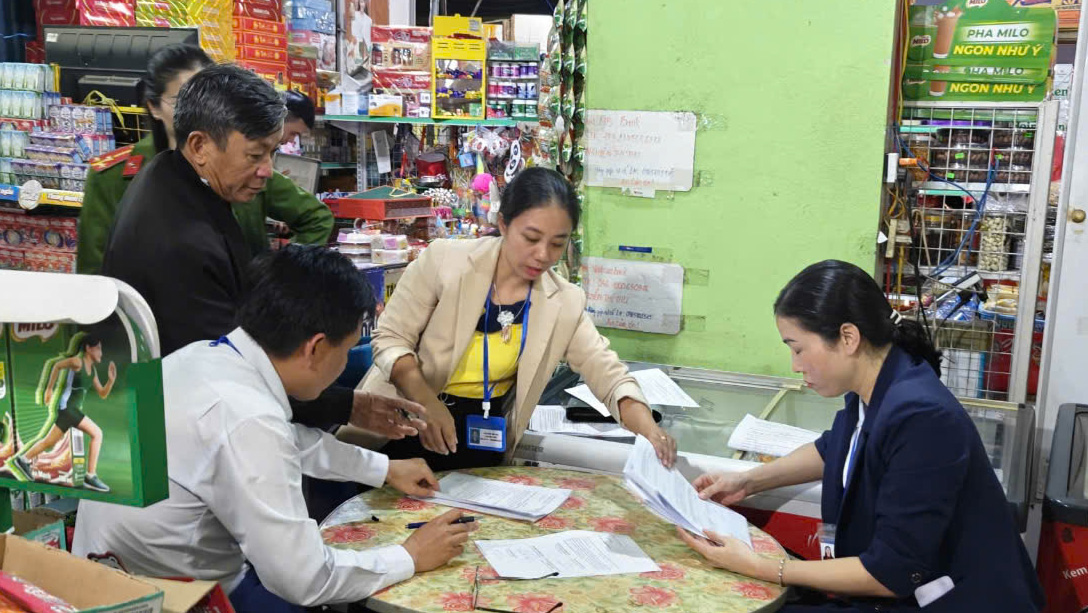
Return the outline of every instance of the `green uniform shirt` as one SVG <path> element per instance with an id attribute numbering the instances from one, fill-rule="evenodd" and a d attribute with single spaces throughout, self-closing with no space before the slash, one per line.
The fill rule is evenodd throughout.
<path id="1" fill-rule="evenodd" d="M 293 242 L 308 244 L 326 244 L 334 227 L 334 218 L 328 207 L 313 195 L 301 189 L 289 178 L 275 171 L 263 190 L 250 202 L 233 204 L 232 209 L 250 251 L 254 256 L 269 249 L 265 221 L 267 217 L 287 224 L 294 234 Z M 100 272 L 110 230 L 120 201 L 134 177 L 123 177 L 125 163 L 120 163 L 101 171 L 89 171 L 78 226 L 77 271 L 82 274 L 96 274 Z M 143 156 L 143 164 L 148 164 L 155 154 L 152 138 L 148 136 L 134 145 L 130 156 Z"/>

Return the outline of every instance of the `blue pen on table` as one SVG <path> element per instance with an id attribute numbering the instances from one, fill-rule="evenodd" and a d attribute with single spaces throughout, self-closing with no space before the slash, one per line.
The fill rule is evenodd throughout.
<path id="1" fill-rule="evenodd" d="M 472 523 L 476 521 L 476 518 L 473 516 L 464 516 L 452 521 L 451 524 L 459 524 Z M 422 527 L 429 522 L 414 522 L 407 524 L 407 529 L 417 529 Z"/>

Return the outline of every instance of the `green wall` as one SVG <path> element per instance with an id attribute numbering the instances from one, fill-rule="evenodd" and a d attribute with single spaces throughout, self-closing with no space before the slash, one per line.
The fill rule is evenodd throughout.
<path id="1" fill-rule="evenodd" d="M 806 264 L 829 258 L 846 259 L 872 271 L 876 249 L 895 2 L 689 0 L 682 2 L 589 0 L 588 109 L 694 111 L 700 119 L 695 158 L 696 186 L 690 192 L 658 193 L 654 200 L 622 195 L 618 189 L 589 188 L 586 201 L 584 254 L 618 258 L 618 245 L 651 246 L 656 257 L 683 265 L 688 272 L 684 292 L 684 328 L 677 337 L 605 330 L 622 358 L 761 374 L 788 374 L 790 360 L 773 324 L 772 303 L 779 289 Z"/>

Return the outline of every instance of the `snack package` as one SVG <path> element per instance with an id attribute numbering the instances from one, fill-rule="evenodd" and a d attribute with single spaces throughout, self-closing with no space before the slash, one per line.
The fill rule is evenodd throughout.
<path id="1" fill-rule="evenodd" d="M 17 606 L 30 613 L 79 613 L 77 608 L 56 597 L 49 594 L 40 588 L 14 575 L 0 571 L 0 595 Z"/>
<path id="2" fill-rule="evenodd" d="M 431 44 L 431 29 L 422 27 L 372 26 L 371 31 L 372 46 L 371 61 L 375 69 L 430 72 L 432 63 Z"/>
<path id="3" fill-rule="evenodd" d="M 402 72 L 387 70 L 375 70 L 373 74 L 373 85 L 375 94 L 387 94 L 400 96 L 403 104 L 403 117 L 429 117 L 431 113 L 431 74 L 424 72 Z"/>

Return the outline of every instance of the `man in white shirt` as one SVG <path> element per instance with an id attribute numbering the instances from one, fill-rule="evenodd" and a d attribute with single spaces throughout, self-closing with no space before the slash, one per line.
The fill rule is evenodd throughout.
<path id="1" fill-rule="evenodd" d="M 239 328 L 215 342 L 196 342 L 163 359 L 163 375 L 169 473 L 169 499 L 143 509 L 85 501 L 81 502 L 72 552 L 81 557 L 112 557 L 131 573 L 165 577 L 184 576 L 221 582 L 238 613 L 300 610 L 300 605 L 358 601 L 383 588 L 442 565 L 461 552 L 473 524 L 451 524 L 461 513 L 452 511 L 427 524 L 401 544 L 359 551 L 337 550 L 324 545 L 316 523 L 309 518 L 300 485 L 302 475 L 379 486 L 388 483 L 410 495 L 431 495 L 438 482 L 423 460 L 391 461 L 384 455 L 337 441 L 331 434 L 293 423 L 289 397 L 310 401 L 331 384 L 345 366 L 349 349 L 358 342 L 363 321 L 372 315 L 375 304 L 365 277 L 343 256 L 319 247 L 292 246 L 256 259 L 251 276 L 256 282 L 238 312 Z M 393 515 L 378 520 L 398 521 Z"/>

